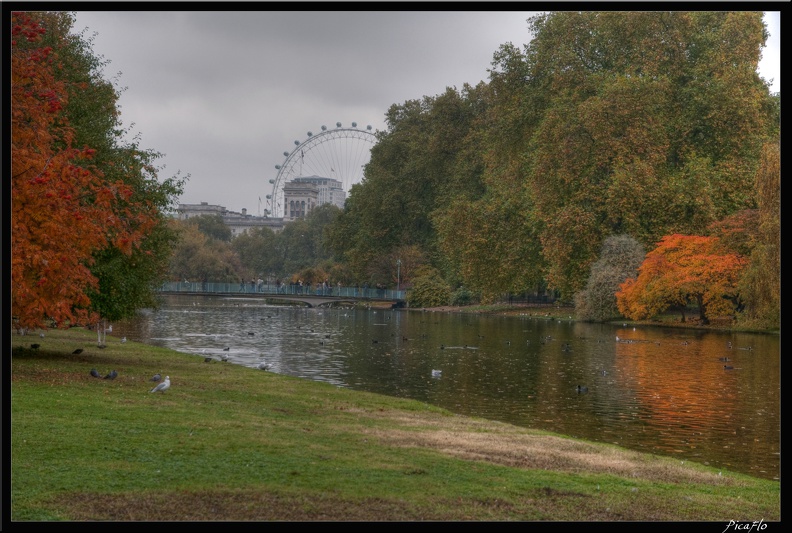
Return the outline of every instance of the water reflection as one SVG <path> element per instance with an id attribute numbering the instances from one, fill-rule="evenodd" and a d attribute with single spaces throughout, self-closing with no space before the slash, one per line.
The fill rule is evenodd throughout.
<path id="1" fill-rule="evenodd" d="M 705 332 L 680 329 L 616 327 L 525 315 L 518 318 L 378 310 L 367 311 L 273 307 L 258 299 L 173 296 L 161 311 L 147 313 L 114 329 L 117 335 L 206 357 L 228 356 L 228 361 L 253 368 L 266 361 L 271 371 L 357 389 L 420 400 L 461 413 L 677 457 L 773 479 L 780 478 L 780 340 L 778 336 Z"/>

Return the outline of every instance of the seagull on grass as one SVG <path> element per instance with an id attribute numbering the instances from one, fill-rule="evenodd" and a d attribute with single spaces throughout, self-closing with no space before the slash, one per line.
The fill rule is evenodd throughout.
<path id="1" fill-rule="evenodd" d="M 150 391 L 151 393 L 158 392 L 164 392 L 169 389 L 170 385 L 170 381 L 169 376 L 166 376 L 163 382 L 158 384 Z"/>

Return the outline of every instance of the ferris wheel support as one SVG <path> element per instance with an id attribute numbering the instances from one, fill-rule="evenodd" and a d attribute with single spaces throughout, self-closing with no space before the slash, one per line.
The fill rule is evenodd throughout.
<path id="1" fill-rule="evenodd" d="M 278 174 L 268 182 L 272 185 L 272 193 L 267 195 L 267 215 L 275 217 L 283 216 L 283 188 L 285 183 L 295 178 L 310 175 L 335 179 L 342 183 L 343 190 L 348 193 L 352 185 L 359 182 L 363 175 L 363 168 L 370 158 L 370 150 L 377 140 L 370 125 L 363 129 L 359 129 L 354 121 L 351 127 L 344 127 L 337 121 L 335 129 L 329 129 L 325 126 L 321 126 L 321 132 L 314 134 L 309 131 L 304 141 L 294 140 L 295 148 L 290 152 L 284 151 L 285 160 L 281 165 L 275 165 Z"/>

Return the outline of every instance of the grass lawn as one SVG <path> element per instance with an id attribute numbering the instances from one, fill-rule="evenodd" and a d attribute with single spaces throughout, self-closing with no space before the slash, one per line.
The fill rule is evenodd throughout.
<path id="1" fill-rule="evenodd" d="M 266 521 L 718 521 L 780 521 L 780 483 L 548 433 L 458 415 L 418 402 L 356 391 L 217 361 L 207 363 L 200 357 L 108 337 L 108 347 L 97 349 L 95 333 L 77 329 L 46 332 L 45 337 L 12 335 L 11 392 L 11 521 Z M 147 380 L 157 372 L 170 376 L 172 387 L 164 393 L 148 393 L 154 384 Z M 115 369 L 119 374 L 113 381 L 90 376 L 93 367 L 103 376 Z"/>

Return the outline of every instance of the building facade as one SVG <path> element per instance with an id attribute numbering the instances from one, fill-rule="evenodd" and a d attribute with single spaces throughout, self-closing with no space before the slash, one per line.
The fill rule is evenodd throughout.
<path id="1" fill-rule="evenodd" d="M 312 176 L 295 178 L 291 181 L 284 184 L 284 193 L 285 205 L 289 206 L 289 198 L 286 192 L 288 188 L 296 186 L 298 184 L 309 184 L 317 190 L 317 196 L 316 205 L 332 204 L 343 209 L 345 202 L 346 194 L 343 188 L 343 184 L 338 180 L 314 175 Z"/>
<path id="2" fill-rule="evenodd" d="M 261 227 L 267 227 L 277 233 L 284 228 L 284 218 L 263 217 L 247 214 L 247 209 L 243 208 L 240 212 L 231 211 L 222 206 L 216 205 L 211 205 L 206 202 L 202 202 L 199 204 L 180 204 L 177 210 L 177 219 L 182 220 L 187 220 L 194 217 L 203 215 L 220 216 L 225 224 L 230 228 L 233 238 L 241 234 L 252 228 Z"/>
<path id="3" fill-rule="evenodd" d="M 284 184 L 284 221 L 292 221 L 296 219 L 303 218 L 309 213 L 319 204 L 319 189 L 313 183 L 294 180 Z"/>

